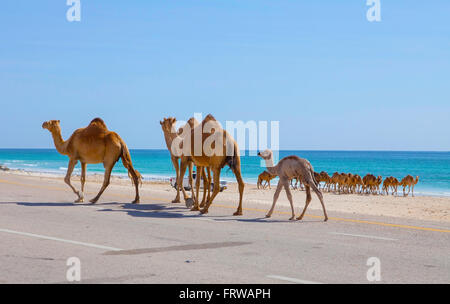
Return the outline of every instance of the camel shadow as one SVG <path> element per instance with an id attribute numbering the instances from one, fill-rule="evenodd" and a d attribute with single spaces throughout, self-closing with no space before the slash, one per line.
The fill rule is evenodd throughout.
<path id="1" fill-rule="evenodd" d="M 119 212 L 126 213 L 131 216 L 135 217 L 146 218 L 189 218 L 202 217 L 198 213 L 192 214 L 186 214 L 184 213 L 190 210 L 185 207 L 171 206 L 160 204 L 135 204 L 127 203 L 125 204 L 121 204 L 121 208 L 116 209 L 108 208 L 97 210 L 100 212 Z"/>

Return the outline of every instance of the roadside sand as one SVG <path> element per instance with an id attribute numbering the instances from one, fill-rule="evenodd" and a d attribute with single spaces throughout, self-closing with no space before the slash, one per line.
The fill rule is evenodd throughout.
<path id="1" fill-rule="evenodd" d="M 446 222 L 450 222 L 450 197 L 433 197 L 429 196 L 403 197 L 364 195 L 339 195 L 332 193 L 324 193 L 325 204 L 330 217 L 333 211 L 355 214 L 395 217 Z M 63 183 L 63 177 L 55 177 L 50 175 L 29 173 L 24 171 L 9 170 L 11 171 L 0 171 L 0 181 L 22 181 L 28 184 L 35 182 L 44 181 L 63 187 L 67 187 L 68 196 L 72 191 Z M 246 184 L 244 196 L 243 206 L 268 210 L 272 204 L 272 200 L 275 189 L 258 190 L 256 185 Z M 175 190 L 166 182 L 144 181 L 141 190 L 143 196 L 155 197 L 170 202 L 175 196 Z M 228 189 L 218 195 L 215 201 L 216 204 L 224 203 L 237 206 L 238 198 L 237 184 L 229 183 Z M 112 177 L 110 191 L 119 191 L 132 196 L 133 192 L 130 179 Z M 103 175 L 88 175 L 86 185 L 88 193 L 85 197 L 89 198 L 100 188 Z M 304 206 L 305 198 L 305 191 L 293 190 L 295 212 L 298 216 Z M 275 210 L 288 210 L 289 203 L 284 192 L 281 194 Z M 321 210 L 321 205 L 315 194 L 308 210 Z M 79 190 L 79 176 L 73 176 L 72 180 L 75 187 Z M 35 188 L 34 195 L 39 196 L 43 189 Z"/>

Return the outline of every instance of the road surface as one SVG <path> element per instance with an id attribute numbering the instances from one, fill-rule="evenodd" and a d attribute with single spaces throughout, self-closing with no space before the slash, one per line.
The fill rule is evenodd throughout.
<path id="1" fill-rule="evenodd" d="M 156 195 L 144 190 L 140 205 L 129 204 L 133 198 L 133 187 L 110 186 L 97 204 L 74 204 L 75 195 L 63 183 L 44 180 L 28 180 L 12 176 L 0 179 L 0 283 L 67 283 L 67 274 L 73 264 L 67 264 L 69 258 L 74 257 L 80 262 L 81 283 L 372 283 L 367 278 L 380 278 L 379 283 L 450 283 L 450 224 L 443 222 L 429 222 L 329 212 L 330 220 L 325 223 L 319 210 L 309 212 L 303 221 L 289 222 L 289 211 L 278 205 L 272 219 L 263 218 L 267 209 L 244 203 L 244 216 L 232 217 L 236 206 L 221 203 L 219 195 L 206 216 L 188 211 L 183 204 L 170 204 L 172 192 Z M 91 183 L 87 197 L 93 197 L 100 185 Z"/>

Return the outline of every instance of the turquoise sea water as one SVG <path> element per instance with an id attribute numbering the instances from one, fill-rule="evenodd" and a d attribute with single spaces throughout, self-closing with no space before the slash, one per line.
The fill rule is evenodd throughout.
<path id="1" fill-rule="evenodd" d="M 420 177 L 420 181 L 416 188 L 417 194 L 430 195 L 450 196 L 450 152 L 399 152 L 377 151 L 280 151 L 280 158 L 290 155 L 296 155 L 309 160 L 314 167 L 315 171 L 327 171 L 330 175 L 335 172 L 343 172 L 357 174 L 363 176 L 369 173 L 385 177 L 394 176 L 400 179 L 409 174 Z M 20 169 L 28 171 L 65 175 L 69 157 L 61 155 L 54 149 L 0 149 L 0 163 L 12 169 Z M 168 151 L 164 150 L 130 150 L 134 166 L 147 179 L 161 179 L 174 176 L 174 171 Z M 258 174 L 265 170 L 259 157 L 251 156 L 246 150 L 246 155 L 241 156 L 241 165 L 244 181 L 251 183 L 256 183 Z M 126 176 L 127 172 L 120 160 L 113 170 L 113 174 Z M 233 173 L 226 166 L 222 171 L 222 179 L 234 181 Z M 104 173 L 102 164 L 88 166 L 88 173 Z M 80 173 L 79 163 L 74 171 L 75 175 Z"/>

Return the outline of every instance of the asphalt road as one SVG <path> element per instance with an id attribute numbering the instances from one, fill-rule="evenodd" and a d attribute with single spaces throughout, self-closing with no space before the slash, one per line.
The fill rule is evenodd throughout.
<path id="1" fill-rule="evenodd" d="M 288 212 L 279 206 L 271 219 L 264 219 L 265 209 L 244 203 L 244 216 L 232 217 L 236 206 L 221 204 L 219 195 L 209 214 L 201 216 L 196 212 L 189 212 L 183 204 L 171 204 L 168 195 L 159 197 L 143 195 L 141 205 L 128 204 L 134 198 L 131 186 L 126 188 L 117 186 L 109 188 L 96 205 L 71 203 L 75 196 L 64 185 L 45 181 L 26 181 L 12 179 L 0 180 L 0 283 L 67 283 L 68 259 L 73 256 L 80 260 L 81 283 L 450 283 L 450 225 L 446 223 L 403 220 L 395 218 L 329 213 L 330 220 L 324 223 L 320 212 L 309 213 L 303 221 L 290 222 Z M 378 258 L 381 282 L 369 282 L 367 276 L 369 269 L 377 265 L 367 263 L 370 257 Z"/>

